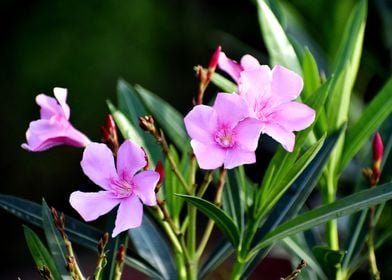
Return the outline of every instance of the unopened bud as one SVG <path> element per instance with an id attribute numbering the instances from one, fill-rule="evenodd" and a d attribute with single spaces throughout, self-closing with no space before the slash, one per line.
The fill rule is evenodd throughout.
<path id="1" fill-rule="evenodd" d="M 118 149 L 119 145 L 118 141 L 117 130 L 115 122 L 111 114 L 108 114 L 106 118 L 106 126 L 101 126 L 101 131 L 103 138 L 102 137 L 103 142 L 107 144 L 114 154 L 117 154 Z"/>
<path id="2" fill-rule="evenodd" d="M 42 267 L 38 268 L 38 270 L 42 278 L 46 280 L 52 280 L 53 278 L 50 272 L 50 271 L 47 266 L 43 265 Z"/>
<path id="3" fill-rule="evenodd" d="M 98 243 L 98 251 L 100 254 L 103 253 L 106 246 L 107 245 L 109 236 L 107 232 L 103 234 L 100 239 Z"/>
<path id="4" fill-rule="evenodd" d="M 116 259 L 117 264 L 120 265 L 124 262 L 125 251 L 125 247 L 124 244 L 121 244 L 117 252 Z"/>
<path id="5" fill-rule="evenodd" d="M 377 132 L 374 137 L 373 142 L 373 158 L 374 162 L 377 162 L 379 166 L 380 165 L 383 157 L 384 151 L 384 147 L 382 139 L 379 133 Z"/>
<path id="6" fill-rule="evenodd" d="M 155 189 L 155 193 L 158 193 L 159 191 L 165 176 L 164 167 L 161 161 L 158 161 L 156 166 L 155 171 L 159 173 L 160 177 L 156 187 Z"/>
<path id="7" fill-rule="evenodd" d="M 218 46 L 216 50 L 214 52 L 211 58 L 209 63 L 208 70 L 209 73 L 213 73 L 215 70 L 218 64 L 219 57 L 221 52 L 221 46 Z"/>
<path id="8" fill-rule="evenodd" d="M 155 123 L 153 118 L 151 115 L 147 115 L 149 116 L 139 117 L 139 126 L 145 131 L 150 133 L 154 135 L 156 132 Z"/>

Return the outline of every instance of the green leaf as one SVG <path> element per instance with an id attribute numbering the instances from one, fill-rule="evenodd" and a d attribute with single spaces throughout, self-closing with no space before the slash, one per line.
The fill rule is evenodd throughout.
<path id="1" fill-rule="evenodd" d="M 386 84 L 370 103 L 363 112 L 359 120 L 354 124 L 352 128 L 348 130 L 345 142 L 339 170 L 341 172 L 349 162 L 382 123 L 392 112 L 392 78 L 390 78 Z"/>
<path id="2" fill-rule="evenodd" d="M 335 80 L 328 104 L 327 111 L 330 125 L 332 130 L 339 128 L 343 123 L 347 122 L 351 93 L 356 77 L 360 61 L 367 11 L 367 0 L 360 0 L 352 12 L 348 20 L 343 36 L 337 58 L 336 66 L 334 71 L 335 75 Z"/>
<path id="3" fill-rule="evenodd" d="M 227 213 L 210 202 L 201 198 L 193 196 L 185 195 L 177 195 L 183 198 L 188 202 L 195 206 L 203 213 L 209 218 L 213 220 L 224 235 L 230 242 L 235 249 L 238 245 L 239 241 L 239 232 L 237 227 L 232 219 Z"/>
<path id="4" fill-rule="evenodd" d="M 182 152 L 187 152 L 189 144 L 189 140 L 184 126 L 184 117 L 175 109 L 168 103 L 161 98 L 140 86 L 141 85 L 136 85 L 135 88 L 139 96 L 143 103 L 148 109 L 154 117 L 157 123 L 161 126 L 165 133 Z"/>
<path id="5" fill-rule="evenodd" d="M 109 101 L 107 101 L 108 106 L 111 113 L 121 133 L 125 139 L 130 139 L 140 146 L 145 147 L 146 147 L 146 144 L 144 140 L 140 135 L 136 128 L 135 127 L 124 114 L 120 111 Z"/>
<path id="6" fill-rule="evenodd" d="M 154 163 L 159 160 L 163 159 L 161 148 L 157 144 L 154 138 L 146 132 L 141 129 L 139 125 L 139 117 L 149 115 L 147 110 L 142 103 L 135 89 L 129 84 L 121 78 L 118 82 L 117 87 L 118 109 L 126 116 L 129 121 L 133 126 L 134 133 L 137 133 L 143 141 L 145 150 L 149 150 L 148 151 Z"/>
<path id="7" fill-rule="evenodd" d="M 44 199 L 42 202 L 42 222 L 45 235 L 51 254 L 60 274 L 63 278 L 67 278 L 71 279 L 69 273 L 66 268 L 67 262 L 67 256 L 68 254 L 62 237 L 54 224 L 52 215 L 51 211 L 45 201 Z"/>
<path id="8" fill-rule="evenodd" d="M 155 225 L 148 215 L 144 215 L 143 218 L 142 224 L 140 227 L 129 230 L 128 233 L 136 250 L 140 256 L 144 259 L 153 267 L 159 272 L 163 279 L 176 279 L 177 275 L 176 269 L 172 258 L 172 254 L 170 248 L 169 248 L 165 239 Z"/>
<path id="9" fill-rule="evenodd" d="M 266 235 L 259 244 L 254 247 L 252 251 L 252 255 L 259 250 L 277 241 L 292 235 L 309 229 L 330 220 L 338 218 L 386 201 L 392 198 L 392 183 L 388 183 L 377 187 L 358 192 L 329 204 L 320 207 L 309 211 L 281 225 L 271 232 Z"/>
<path id="10" fill-rule="evenodd" d="M 321 86 L 321 82 L 317 64 L 309 49 L 305 48 L 302 66 L 303 72 L 304 87 L 302 92 L 301 97 L 305 100 Z"/>
<path id="11" fill-rule="evenodd" d="M 329 278 L 329 279 L 333 279 L 336 275 L 337 268 L 340 267 L 340 266 L 345 254 L 345 252 L 340 250 L 332 250 L 326 247 L 318 246 L 314 248 L 313 247 L 313 252 L 316 258 L 323 268 L 324 271 Z"/>
<path id="12" fill-rule="evenodd" d="M 241 179 L 238 173 L 238 168 L 228 171 L 226 177 L 226 184 L 223 189 L 222 198 L 222 206 L 225 212 L 230 214 L 229 215 L 233 220 L 236 225 L 241 231 L 244 225 L 244 195 L 242 191 L 242 186 Z"/>
<path id="13" fill-rule="evenodd" d="M 291 252 L 292 251 L 295 254 L 301 259 L 303 259 L 306 263 L 308 267 L 316 272 L 319 278 L 325 280 L 330 279 L 332 278 L 327 278 L 327 277 L 324 273 L 322 268 L 321 268 L 319 263 L 317 257 L 314 256 L 308 247 L 304 242 L 300 242 L 297 238 L 292 238 L 288 237 L 282 240 L 283 244 L 287 246 Z"/>
<path id="14" fill-rule="evenodd" d="M 42 209 L 40 204 L 27 200 L 9 195 L 0 194 L 0 207 L 21 219 L 39 227 L 43 228 L 42 215 L 41 217 Z M 71 241 L 91 250 L 95 252 L 98 244 L 98 241 L 102 235 L 102 232 L 93 227 L 66 215 L 65 218 L 65 230 L 68 236 Z M 126 264 L 142 272 L 151 277 L 155 277 L 158 273 L 146 263 L 143 259 L 131 252 L 128 252 L 128 256 L 126 258 Z"/>
<path id="15" fill-rule="evenodd" d="M 48 251 L 37 235 L 27 226 L 23 225 L 24 235 L 29 249 L 38 269 L 41 270 L 44 266 L 47 267 L 53 277 L 53 279 L 58 280 L 62 278 L 56 268 L 55 263 L 50 255 Z"/>
<path id="16" fill-rule="evenodd" d="M 212 76 L 211 79 L 212 83 L 214 84 L 223 91 L 227 93 L 232 93 L 237 92 L 237 85 L 229 80 L 227 79 L 223 76 L 215 72 Z"/>
<path id="17" fill-rule="evenodd" d="M 269 213 L 266 221 L 256 234 L 254 238 L 253 245 L 255 245 L 261 241 L 267 233 L 271 232 L 274 229 L 280 224 L 286 220 L 291 218 L 296 215 L 303 206 L 308 197 L 316 185 L 320 177 L 324 167 L 335 144 L 340 135 L 341 131 L 327 137 L 323 146 L 312 161 L 295 181 L 292 185 L 283 195 L 275 205 L 273 209 Z M 242 276 L 249 277 L 251 273 L 258 265 L 268 252 L 270 248 L 265 248 L 257 253 L 257 255 L 247 264 L 245 272 Z"/>
<path id="18" fill-rule="evenodd" d="M 257 0 L 258 8 L 258 14 L 259 22 L 261 27 L 263 38 L 269 53 L 271 59 L 270 63 L 273 67 L 273 65 L 280 64 L 300 74 L 301 74 L 301 67 L 297 57 L 295 51 L 288 38 L 284 30 L 276 17 L 267 4 L 262 0 Z"/>

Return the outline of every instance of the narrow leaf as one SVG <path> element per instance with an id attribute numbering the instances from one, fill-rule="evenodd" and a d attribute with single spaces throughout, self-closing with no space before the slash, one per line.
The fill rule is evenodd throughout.
<path id="1" fill-rule="evenodd" d="M 142 224 L 140 227 L 128 230 L 128 233 L 134 245 L 136 250 L 140 256 L 144 259 L 162 275 L 164 279 L 176 279 L 177 275 L 176 269 L 172 257 L 172 253 L 168 246 L 166 241 L 162 235 L 148 215 L 144 215 Z"/>
<path id="2" fill-rule="evenodd" d="M 230 242 L 235 249 L 239 242 L 239 232 L 237 227 L 233 221 L 228 215 L 227 213 L 210 202 L 201 198 L 193 196 L 185 195 L 177 195 L 183 198 L 188 202 L 195 206 L 203 213 L 209 218 L 213 220 L 224 235 Z"/>
<path id="3" fill-rule="evenodd" d="M 263 38 L 269 53 L 271 59 L 270 63 L 272 66 L 278 64 L 282 65 L 300 74 L 301 74 L 301 67 L 297 57 L 294 49 L 286 35 L 284 30 L 276 17 L 264 0 L 257 0 L 258 8 L 259 22 L 261 27 Z"/>
<path id="4" fill-rule="evenodd" d="M 302 93 L 301 96 L 305 100 L 321 86 L 321 82 L 317 64 L 309 49 L 305 47 L 305 49 L 302 66 L 303 72 L 304 88 Z"/>
<path id="5" fill-rule="evenodd" d="M 181 114 L 168 103 L 161 98 L 140 86 L 141 85 L 136 85 L 135 88 L 139 96 L 143 103 L 153 116 L 158 123 L 162 128 L 166 134 L 181 151 L 185 153 L 188 148 L 187 144 L 189 141 L 188 137 L 185 131 L 184 123 L 183 119 L 185 118 Z"/>
<path id="6" fill-rule="evenodd" d="M 214 84 L 224 92 L 228 93 L 232 93 L 237 92 L 237 88 L 236 84 L 227 79 L 223 76 L 215 72 L 212 76 L 211 79 L 212 83 Z"/>
<path id="7" fill-rule="evenodd" d="M 254 253 L 272 243 L 297 233 L 301 232 L 330 220 L 338 218 L 386 201 L 392 198 L 392 183 L 388 183 L 377 187 L 358 192 L 329 204 L 320 207 L 309 211 L 281 225 L 271 232 L 266 235 L 263 239 L 251 252 Z"/>
<path id="8" fill-rule="evenodd" d="M 24 234 L 28 247 L 33 258 L 37 266 L 38 270 L 41 270 L 44 266 L 48 268 L 51 274 L 55 280 L 62 279 L 57 269 L 53 260 L 48 251 L 37 235 L 27 226 L 23 225 Z"/>
<path id="9" fill-rule="evenodd" d="M 388 81 L 378 94 L 374 98 L 362 113 L 360 119 L 354 124 L 352 128 L 348 130 L 344 146 L 343 154 L 340 163 L 340 173 L 344 169 L 349 162 L 382 123 L 392 112 L 392 77 Z"/>
<path id="10" fill-rule="evenodd" d="M 71 279 L 69 273 L 66 268 L 67 260 L 66 260 L 68 253 L 67 253 L 63 239 L 54 224 L 52 215 L 51 211 L 45 201 L 43 199 L 42 206 L 42 221 L 46 239 L 52 256 L 55 263 L 63 279 L 66 278 Z"/>
<path id="11" fill-rule="evenodd" d="M 240 180 L 237 173 L 237 169 L 227 171 L 226 180 L 226 185 L 223 189 L 222 198 L 222 206 L 225 212 L 229 214 L 232 219 L 239 229 L 243 229 L 244 217 L 244 195 L 242 192 L 242 188 Z"/>

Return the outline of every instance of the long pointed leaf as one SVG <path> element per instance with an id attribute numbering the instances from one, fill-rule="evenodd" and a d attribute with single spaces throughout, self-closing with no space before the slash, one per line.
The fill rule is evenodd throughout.
<path id="1" fill-rule="evenodd" d="M 161 233 L 154 224 L 148 216 L 149 215 L 144 215 L 142 225 L 137 228 L 129 230 L 128 233 L 139 255 L 144 259 L 162 275 L 162 278 L 170 280 L 173 279 L 177 279 L 177 275 L 175 266 L 172 257 L 172 253 L 167 244 L 167 241 L 163 237 Z"/>
<path id="2" fill-rule="evenodd" d="M 217 207 L 209 201 L 202 199 L 198 197 L 186 195 L 177 195 L 183 198 L 188 202 L 195 206 L 203 213 L 209 218 L 213 220 L 224 235 L 231 243 L 235 249 L 239 242 L 239 233 L 238 228 L 228 214 L 221 209 Z"/>
<path id="3" fill-rule="evenodd" d="M 39 227 L 43 227 L 42 216 L 41 218 L 42 208 L 40 204 L 27 200 L 9 195 L 0 194 L 0 207 L 23 220 Z M 102 235 L 102 232 L 93 227 L 66 215 L 65 220 L 65 229 L 68 236 L 71 241 L 91 250 L 96 251 L 99 239 Z M 132 252 L 127 252 L 126 264 L 142 272 L 151 277 L 157 277 L 157 272 L 138 256 Z"/>
<path id="4" fill-rule="evenodd" d="M 68 272 L 66 268 L 67 261 L 66 259 L 68 254 L 65 247 L 64 241 L 53 222 L 52 214 L 48 206 L 43 199 L 42 206 L 42 221 L 46 239 L 52 256 L 55 263 L 63 279 L 72 279 Z"/>
<path id="5" fill-rule="evenodd" d="M 340 173 L 345 168 L 348 163 L 360 149 L 363 145 L 377 129 L 382 123 L 392 112 L 392 79 L 391 77 L 382 89 L 374 98 L 366 108 L 360 118 L 348 132 L 346 138 L 343 153 L 340 164 Z"/>
<path id="6" fill-rule="evenodd" d="M 336 142 L 341 132 L 340 131 L 327 138 L 323 146 L 313 160 L 280 199 L 274 207 L 269 215 L 267 220 L 257 233 L 253 243 L 255 245 L 261 241 L 267 233 L 273 230 L 280 224 L 288 219 L 294 217 L 303 206 L 321 176 L 323 169 Z M 264 249 L 259 252 L 247 266 L 244 276 L 247 277 L 252 272 L 270 249 Z"/>
<path id="7" fill-rule="evenodd" d="M 168 103 L 161 98 L 149 91 L 145 89 L 139 85 L 136 85 L 135 88 L 139 96 L 143 103 L 148 109 L 155 119 L 163 129 L 166 134 L 173 142 L 182 152 L 186 152 L 189 146 L 185 144 L 189 142 L 189 141 L 184 125 L 183 116 L 175 109 Z"/>
<path id="8" fill-rule="evenodd" d="M 301 232 L 330 220 L 338 218 L 386 201 L 392 198 L 392 183 L 388 183 L 377 187 L 359 192 L 358 192 L 329 204 L 320 207 L 309 211 L 281 225 L 271 232 L 267 234 L 259 244 L 254 247 L 252 254 L 272 243 L 297 233 Z"/>
<path id="9" fill-rule="evenodd" d="M 23 228 L 26 241 L 31 254 L 37 266 L 38 270 L 41 270 L 44 266 L 48 268 L 51 274 L 55 280 L 62 279 L 57 269 L 53 260 L 48 251 L 37 235 L 28 227 L 24 225 Z"/>
<path id="10" fill-rule="evenodd" d="M 258 7 L 259 21 L 261 27 L 263 38 L 271 58 L 270 64 L 273 65 L 280 64 L 300 74 L 301 74 L 301 67 L 297 57 L 294 49 L 287 37 L 284 30 L 276 17 L 269 7 L 267 3 L 263 0 L 257 0 Z"/>

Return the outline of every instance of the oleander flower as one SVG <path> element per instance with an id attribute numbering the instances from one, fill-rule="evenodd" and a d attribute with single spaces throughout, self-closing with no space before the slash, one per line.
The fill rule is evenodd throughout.
<path id="1" fill-rule="evenodd" d="M 315 118 L 315 111 L 305 104 L 294 101 L 301 93 L 303 86 L 303 82 L 301 76 L 290 70 L 280 65 L 276 65 L 272 70 L 266 65 L 260 65 L 257 59 L 249 55 L 245 55 L 239 64 L 232 60 L 227 58 L 225 54 L 221 53 L 219 60 L 219 67 L 230 75 L 238 83 L 238 94 L 242 96 L 246 101 L 250 110 L 250 116 L 258 119 L 262 125 L 262 132 L 267 134 L 280 143 L 289 152 L 293 151 L 295 143 L 295 136 L 294 131 L 299 131 L 304 129 L 311 125 Z"/>
<path id="2" fill-rule="evenodd" d="M 66 102 L 67 94 L 67 89 L 55 87 L 54 92 L 55 98 L 40 93 L 36 98 L 36 102 L 40 107 L 40 117 L 41 119 L 31 122 L 26 133 L 26 143 L 21 144 L 23 148 L 29 151 L 43 151 L 55 146 L 63 144 L 78 147 L 84 147 L 91 141 L 82 133 L 73 127 L 69 121 L 70 115 L 70 109 Z"/>
<path id="3" fill-rule="evenodd" d="M 241 96 L 233 94 L 218 93 L 214 104 L 212 107 L 204 105 L 197 105 L 188 113 L 184 120 L 187 132 L 192 139 L 191 144 L 200 168 L 209 170 L 218 168 L 223 165 L 225 169 L 230 169 L 243 164 L 253 163 L 256 161 L 255 154 L 261 130 L 261 125 L 259 121 L 253 118 L 249 118 L 249 110 L 247 104 Z"/>
<path id="4" fill-rule="evenodd" d="M 156 205 L 156 199 L 155 188 L 160 178 L 159 173 L 151 170 L 137 172 L 145 167 L 147 163 L 143 149 L 129 140 L 125 140 L 119 148 L 115 167 L 113 155 L 111 151 L 105 144 L 95 143 L 90 143 L 85 149 L 81 163 L 82 170 L 94 183 L 105 190 L 97 192 L 87 192 L 76 191 L 71 194 L 70 199 L 70 204 L 82 217 L 86 221 L 90 221 L 94 220 L 110 211 L 119 204 L 114 230 L 112 234 L 113 238 L 121 232 L 131 228 L 139 227 L 141 225 L 143 213 L 143 204 L 151 206 Z"/>

